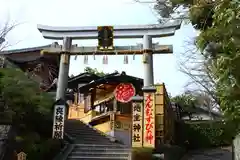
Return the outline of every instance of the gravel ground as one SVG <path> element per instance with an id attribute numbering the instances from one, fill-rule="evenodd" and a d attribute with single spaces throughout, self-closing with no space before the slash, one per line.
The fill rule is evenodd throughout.
<path id="1" fill-rule="evenodd" d="M 187 154 L 184 156 L 182 160 L 232 160 L 232 152 L 231 147 L 225 147 L 223 148 L 219 148 L 209 149 L 199 150 L 191 151 Z"/>

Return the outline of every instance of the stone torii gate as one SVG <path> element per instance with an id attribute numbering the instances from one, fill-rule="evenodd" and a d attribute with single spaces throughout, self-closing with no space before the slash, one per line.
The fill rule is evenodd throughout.
<path id="1" fill-rule="evenodd" d="M 145 62 L 143 63 L 144 85 L 144 92 L 149 93 L 153 93 L 154 89 L 152 88 L 154 84 L 153 65 L 153 54 L 172 53 L 172 47 L 168 46 L 152 45 L 152 38 L 157 38 L 162 37 L 173 36 L 176 30 L 180 28 L 181 21 L 175 21 L 163 24 L 145 25 L 136 25 L 118 26 L 114 26 L 113 35 L 115 39 L 143 38 L 143 45 L 134 47 L 130 50 L 125 50 L 130 46 L 124 47 L 115 47 L 115 51 L 97 51 L 90 47 L 86 50 L 87 47 L 84 49 L 75 45 L 72 45 L 72 40 L 83 40 L 98 39 L 98 31 L 97 26 L 91 27 L 55 27 L 42 25 L 38 25 L 38 30 L 42 33 L 43 37 L 47 39 L 58 40 L 63 40 L 63 46 L 59 46 L 53 45 L 53 47 L 47 50 L 43 51 L 43 53 L 57 54 L 61 54 L 59 73 L 57 85 L 56 100 L 65 99 L 65 95 L 67 87 L 69 68 L 70 55 L 108 55 L 112 55 L 116 52 L 119 54 L 142 54 L 145 58 Z M 61 134 L 60 138 L 63 138 L 63 130 L 64 124 L 60 124 L 62 125 Z M 144 146 L 152 146 L 152 144 L 147 144 Z M 148 94 L 148 97 L 155 94 Z M 54 125 L 55 123 L 56 119 L 54 119 Z"/>
<path id="2" fill-rule="evenodd" d="M 145 54 L 147 62 L 143 64 L 144 68 L 143 73 L 144 71 L 144 87 L 154 86 L 153 65 L 153 54 L 158 54 L 165 50 L 167 53 L 166 49 L 162 49 L 156 50 L 158 49 L 153 50 L 152 39 L 153 38 L 172 36 L 174 35 L 176 30 L 180 28 L 181 21 L 175 21 L 167 23 L 163 24 L 141 25 L 114 26 L 114 39 L 143 38 L 143 46 L 142 50 L 134 50 L 125 54 L 133 54 L 133 52 L 140 54 L 146 53 Z M 38 30 L 42 33 L 43 37 L 47 39 L 58 40 L 63 40 L 63 45 L 61 49 L 61 52 L 57 49 L 49 50 L 50 53 L 53 52 L 61 53 L 60 67 L 59 72 L 56 99 L 65 99 L 65 94 L 67 86 L 68 77 L 69 69 L 69 65 L 70 55 L 84 54 L 84 52 L 82 53 L 80 48 L 78 51 L 72 52 L 72 40 L 81 40 L 98 39 L 98 33 L 97 26 L 91 27 L 57 27 L 42 25 L 38 25 Z M 106 52 L 97 52 L 96 56 L 97 55 L 106 55 Z M 89 52 L 93 54 L 97 51 L 92 51 Z M 66 60 L 68 61 L 66 64 Z"/>

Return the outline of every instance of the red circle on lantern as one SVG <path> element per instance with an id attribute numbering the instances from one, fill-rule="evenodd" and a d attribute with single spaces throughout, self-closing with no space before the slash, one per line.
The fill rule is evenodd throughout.
<path id="1" fill-rule="evenodd" d="M 118 85 L 115 89 L 114 93 L 115 97 L 117 100 L 118 101 L 123 103 L 127 103 L 132 100 L 130 99 L 136 94 L 135 91 L 135 87 L 130 83 L 122 83 Z"/>

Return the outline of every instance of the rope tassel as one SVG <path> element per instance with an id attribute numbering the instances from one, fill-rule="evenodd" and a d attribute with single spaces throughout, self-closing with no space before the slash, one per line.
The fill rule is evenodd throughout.
<path id="1" fill-rule="evenodd" d="M 108 56 L 106 54 L 105 59 L 107 65 L 108 63 Z"/>
<path id="2" fill-rule="evenodd" d="M 147 53 L 144 53 L 142 59 L 143 63 L 148 63 L 148 57 Z"/>
<path id="3" fill-rule="evenodd" d="M 84 57 L 84 64 L 88 64 L 88 56 L 86 54 Z"/>
<path id="4" fill-rule="evenodd" d="M 126 55 L 124 55 L 124 64 L 128 64 L 128 56 Z"/>
<path id="5" fill-rule="evenodd" d="M 103 56 L 103 58 L 102 63 L 105 64 L 105 56 Z"/>
<path id="6" fill-rule="evenodd" d="M 103 64 L 108 64 L 108 59 L 107 55 L 104 55 L 103 58 Z"/>

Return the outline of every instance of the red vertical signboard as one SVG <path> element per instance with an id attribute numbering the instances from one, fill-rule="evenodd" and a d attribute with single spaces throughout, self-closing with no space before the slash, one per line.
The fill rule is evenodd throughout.
<path id="1" fill-rule="evenodd" d="M 155 95 L 156 94 L 148 92 L 150 93 L 144 93 L 144 136 L 143 141 L 144 139 L 143 145 L 144 147 L 148 147 L 153 148 L 155 147 Z"/>

